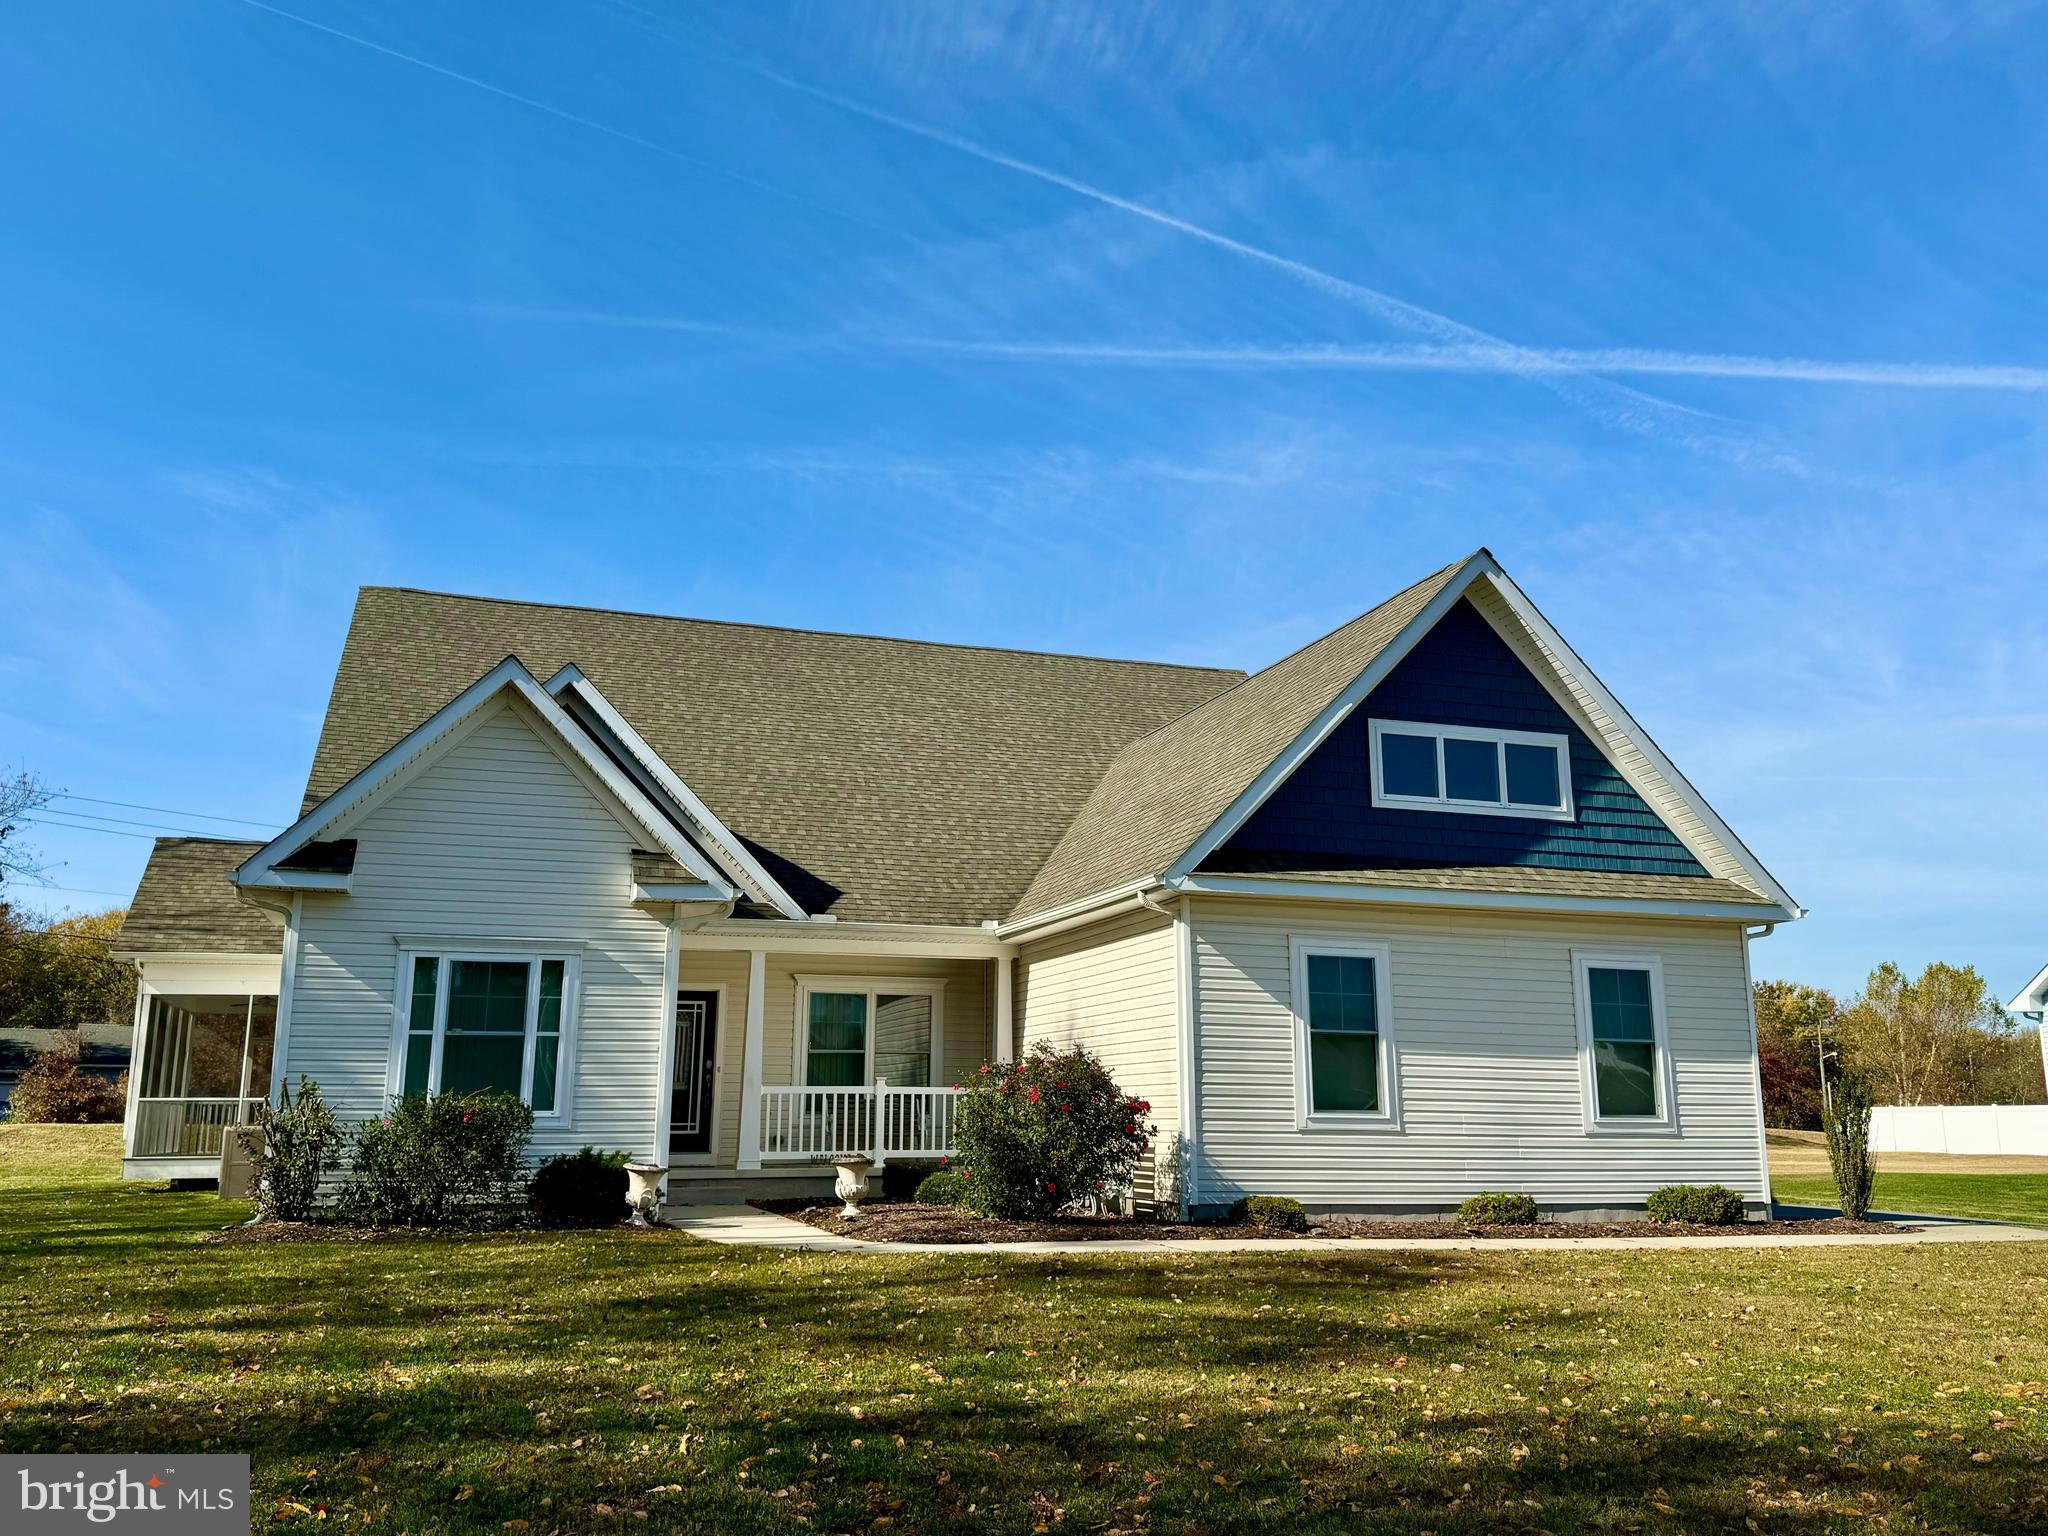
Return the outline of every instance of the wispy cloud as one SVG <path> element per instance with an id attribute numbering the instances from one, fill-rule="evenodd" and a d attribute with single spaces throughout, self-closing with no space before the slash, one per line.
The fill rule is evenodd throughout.
<path id="1" fill-rule="evenodd" d="M 2048 368 L 2021 365 L 1829 360 L 1670 351 L 1647 348 L 1537 348 L 1496 344 L 1419 345 L 1409 344 L 1317 345 L 1285 347 L 1229 346 L 1154 346 L 1068 342 L 999 342 L 926 337 L 893 337 L 888 344 L 909 349 L 998 360 L 1186 368 L 1293 370 L 1684 376 L 1865 385 L 1906 388 L 2048 392 Z"/>
<path id="2" fill-rule="evenodd" d="M 245 6 L 409 66 L 727 180 L 765 194 L 894 237 L 902 232 L 845 210 L 834 207 L 651 138 L 510 89 L 268 3 L 263 0 L 239 0 Z"/>
<path id="3" fill-rule="evenodd" d="M 692 334 L 749 336 L 786 342 L 803 339 L 723 323 L 680 316 L 496 304 L 465 304 L 458 307 L 460 311 L 483 319 L 665 331 Z"/>
<path id="4" fill-rule="evenodd" d="M 1732 460 L 1754 462 L 1761 456 L 1788 468 L 1798 467 L 1789 457 L 1773 450 L 1759 454 L 1757 445 L 1697 426 L 1696 413 L 1579 370 L 1544 363 L 1541 355 L 1446 315 L 1317 267 L 940 128 L 892 113 L 759 65 L 742 66 L 759 77 L 839 109 L 1066 191 L 1278 272 L 1318 292 L 1347 303 L 1395 329 L 1447 346 L 1484 348 L 1499 354 L 1499 371 L 1530 378 L 1610 426 L 1640 433 L 1668 432 L 1689 447 Z"/>

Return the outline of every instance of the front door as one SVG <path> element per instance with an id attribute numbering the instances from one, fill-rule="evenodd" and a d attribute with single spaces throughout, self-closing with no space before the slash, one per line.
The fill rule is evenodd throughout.
<path id="1" fill-rule="evenodd" d="M 679 990 L 676 995 L 674 1071 L 672 1085 L 670 1148 L 671 1154 L 708 1154 L 711 1148 L 719 995 L 713 991 Z"/>

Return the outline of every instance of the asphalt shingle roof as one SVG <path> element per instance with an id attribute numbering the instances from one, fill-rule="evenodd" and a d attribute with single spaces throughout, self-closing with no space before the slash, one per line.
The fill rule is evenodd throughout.
<path id="1" fill-rule="evenodd" d="M 278 954 L 282 948 L 281 926 L 259 910 L 241 901 L 227 879 L 232 871 L 264 846 L 263 842 L 198 838 L 157 838 L 113 947 L 117 953 L 196 952 Z"/>
<path id="2" fill-rule="evenodd" d="M 856 920 L 973 923 L 1008 913 L 1120 750 L 1242 681 L 1242 672 L 907 641 L 369 587 L 360 591 L 307 786 L 305 806 L 315 804 L 509 654 L 543 679 L 573 662 L 805 907 Z"/>
<path id="3" fill-rule="evenodd" d="M 1124 749 L 1096 786 L 1010 915 L 1024 917 L 1149 876 L 1161 875 L 1393 640 L 1467 562 L 1449 564 L 1312 644 L 1305 646 Z"/>

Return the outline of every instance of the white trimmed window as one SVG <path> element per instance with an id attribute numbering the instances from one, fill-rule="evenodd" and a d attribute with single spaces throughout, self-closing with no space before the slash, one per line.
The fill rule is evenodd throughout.
<path id="1" fill-rule="evenodd" d="M 1377 808 L 1434 810 L 1565 821 L 1572 819 L 1568 737 L 1558 734 L 1483 729 L 1375 719 L 1369 722 L 1372 775 L 1371 803 Z"/>
<path id="2" fill-rule="evenodd" d="M 1654 954 L 1573 951 L 1574 985 L 1588 1129 L 1670 1129 L 1674 1127 L 1674 1083 L 1667 1034 L 1661 961 Z"/>
<path id="3" fill-rule="evenodd" d="M 1384 944 L 1299 935 L 1290 939 L 1297 1115 L 1300 1127 L 1395 1127 L 1398 1123 L 1398 1086 L 1393 1042 L 1388 949 Z"/>
<path id="4" fill-rule="evenodd" d="M 879 1078 L 895 1086 L 938 1086 L 942 1066 L 943 980 L 839 976 L 797 976 L 794 1070 L 800 1085 L 819 1087 L 872 1085 Z"/>
<path id="5" fill-rule="evenodd" d="M 565 1068 L 570 1059 L 579 959 L 575 953 L 466 951 L 404 952 L 400 955 L 397 1034 L 390 1088 L 394 1094 L 420 1094 L 501 1092 L 515 1095 L 531 1106 L 537 1118 L 559 1118 L 567 1115 Z"/>

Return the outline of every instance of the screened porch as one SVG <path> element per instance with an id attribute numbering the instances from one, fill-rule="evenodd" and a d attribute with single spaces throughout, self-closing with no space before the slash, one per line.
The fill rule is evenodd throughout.
<path id="1" fill-rule="evenodd" d="M 147 994 L 143 1014 L 143 1032 L 131 1074 L 126 1156 L 131 1162 L 161 1163 L 167 1177 L 208 1176 L 215 1170 L 228 1128 L 245 1123 L 269 1092 L 277 997 L 257 994 Z"/>

